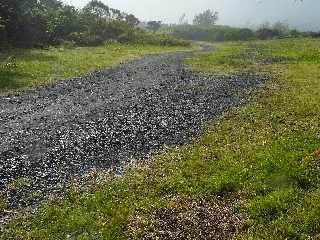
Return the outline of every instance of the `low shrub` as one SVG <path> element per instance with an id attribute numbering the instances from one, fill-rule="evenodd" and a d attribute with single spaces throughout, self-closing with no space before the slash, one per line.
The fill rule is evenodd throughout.
<path id="1" fill-rule="evenodd" d="M 14 56 L 10 56 L 2 62 L 0 66 L 0 71 L 7 72 L 11 72 L 15 71 L 18 67 L 17 62 L 16 64 L 16 60 Z"/>
<path id="2" fill-rule="evenodd" d="M 246 28 L 236 28 L 225 26 L 213 26 L 205 28 L 200 26 L 188 25 L 184 26 L 177 26 L 172 29 L 172 35 L 179 38 L 191 40 L 202 41 L 230 41 L 228 40 L 237 41 L 244 41 L 254 39 L 255 35 L 253 30 Z"/>
<path id="3" fill-rule="evenodd" d="M 139 31 L 137 32 L 132 32 L 124 34 L 119 37 L 118 41 L 122 43 L 126 43 L 147 44 L 152 45 L 167 46 L 190 46 L 190 42 L 185 40 L 178 39 L 178 38 L 165 34 L 155 34 Z"/>
<path id="4" fill-rule="evenodd" d="M 170 32 L 172 36 L 179 38 L 190 40 L 203 41 L 240 41 L 257 40 L 255 39 L 264 40 L 273 39 L 277 38 L 298 37 L 303 37 L 310 36 L 315 37 L 320 36 L 320 33 L 304 33 L 297 30 L 290 30 L 285 24 L 277 23 L 272 26 L 266 25 L 261 27 L 257 30 L 253 30 L 248 28 L 237 28 L 233 27 L 216 25 L 214 26 L 206 27 L 191 25 L 180 25 L 172 26 L 168 29 L 164 29 L 164 31 Z"/>
<path id="5" fill-rule="evenodd" d="M 277 38 L 281 36 L 281 32 L 277 31 L 279 30 L 268 28 L 261 28 L 256 31 L 256 37 L 261 40 L 269 40 L 275 38 Z"/>
<path id="6" fill-rule="evenodd" d="M 77 45 L 82 46 L 96 46 L 101 45 L 104 43 L 104 39 L 103 38 L 99 36 L 95 36 L 91 35 L 86 32 L 74 32 L 69 35 L 67 39 L 68 42 L 72 42 Z"/>

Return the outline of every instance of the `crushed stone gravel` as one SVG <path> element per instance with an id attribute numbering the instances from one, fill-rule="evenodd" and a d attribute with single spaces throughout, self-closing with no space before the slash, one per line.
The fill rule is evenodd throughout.
<path id="1" fill-rule="evenodd" d="M 70 179 L 84 174 L 92 169 L 109 169 L 115 166 L 121 166 L 133 158 L 138 158 L 164 145 L 176 145 L 186 143 L 196 134 L 206 122 L 232 107 L 238 106 L 247 100 L 238 93 L 263 84 L 268 78 L 248 73 L 231 76 L 211 76 L 206 74 L 193 72 L 183 64 L 183 59 L 193 53 L 179 52 L 146 56 L 110 69 L 93 72 L 85 76 L 60 82 L 54 85 L 25 91 L 12 95 L 0 97 L 0 187 L 1 195 L 6 197 L 9 207 L 21 207 L 30 205 L 35 198 L 30 197 L 38 193 L 48 192 L 53 193 L 63 191 Z"/>

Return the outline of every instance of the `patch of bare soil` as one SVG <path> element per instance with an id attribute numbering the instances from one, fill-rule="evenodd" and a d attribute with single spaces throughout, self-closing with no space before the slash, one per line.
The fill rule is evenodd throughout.
<path id="1" fill-rule="evenodd" d="M 205 199 L 201 198 L 197 199 L 178 200 L 172 205 L 168 207 L 160 209 L 148 216 L 136 216 L 130 223 L 128 227 L 129 239 L 144 239 L 175 240 L 197 239 L 206 240 L 218 240 L 231 239 L 239 233 L 243 228 L 245 224 L 245 220 L 239 215 L 234 213 L 229 205 L 221 201 L 211 202 Z"/>

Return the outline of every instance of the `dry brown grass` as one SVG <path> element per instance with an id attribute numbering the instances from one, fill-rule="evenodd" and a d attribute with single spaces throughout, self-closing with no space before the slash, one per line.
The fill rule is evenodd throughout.
<path id="1" fill-rule="evenodd" d="M 245 224 L 245 220 L 233 212 L 231 208 L 224 201 L 209 201 L 203 198 L 198 198 L 196 199 L 179 199 L 173 202 L 170 206 L 156 210 L 152 215 L 135 216 L 131 221 L 128 227 L 129 239 L 152 239 L 171 240 L 175 239 L 179 240 L 194 239 L 199 239 L 204 240 L 211 239 L 218 240 L 231 239 L 239 233 L 243 228 Z"/>

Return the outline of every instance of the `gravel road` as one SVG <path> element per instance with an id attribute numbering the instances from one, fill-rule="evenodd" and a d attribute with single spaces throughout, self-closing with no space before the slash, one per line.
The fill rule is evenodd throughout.
<path id="1" fill-rule="evenodd" d="M 123 164 L 132 158 L 139 158 L 163 145 L 173 145 L 186 143 L 200 130 L 204 123 L 225 111 L 246 101 L 239 92 L 264 84 L 266 79 L 253 74 L 245 74 L 234 76 L 211 76 L 190 71 L 183 65 L 183 59 L 192 53 L 178 52 L 155 55 L 150 55 L 106 70 L 93 72 L 85 76 L 60 82 L 53 86 L 24 91 L 14 95 L 0 97 L 0 191 L 8 198 L 11 205 L 23 206 L 28 204 L 27 199 L 31 192 L 51 192 L 61 191 L 70 179 L 83 174 L 93 168 L 106 169 Z M 11 187 L 20 184 L 24 187 Z"/>

